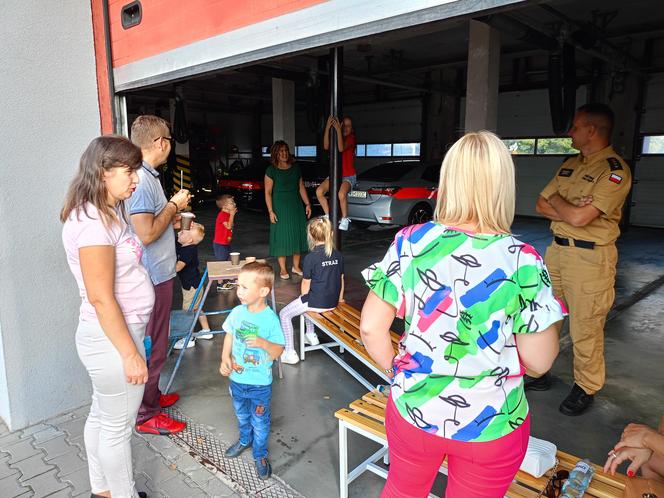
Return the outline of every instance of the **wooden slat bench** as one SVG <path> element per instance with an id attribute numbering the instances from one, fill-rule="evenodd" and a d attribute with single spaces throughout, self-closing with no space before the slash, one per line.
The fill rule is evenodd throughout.
<path id="1" fill-rule="evenodd" d="M 304 315 L 300 316 L 300 359 L 304 361 L 306 352 L 320 349 L 327 354 L 347 371 L 370 391 L 375 387 L 353 368 L 341 357 L 333 352 L 331 348 L 338 347 L 340 352 L 348 351 L 377 375 L 389 384 L 389 379 L 381 367 L 372 360 L 361 341 L 359 326 L 360 320 L 360 311 L 346 303 L 342 303 L 336 308 L 328 312 L 320 313 L 310 312 L 306 313 L 307 318 L 312 321 L 315 326 L 327 334 L 333 341 L 313 346 L 305 346 L 304 339 L 305 330 Z M 390 332 L 393 346 L 396 353 L 400 335 L 394 332 Z"/>
<path id="2" fill-rule="evenodd" d="M 376 463 L 381 459 L 387 462 L 387 443 L 384 423 L 387 398 L 376 390 L 368 393 L 358 400 L 352 402 L 349 407 L 338 410 L 334 415 L 339 421 L 340 496 L 340 498 L 348 498 L 348 485 L 360 475 L 368 470 L 384 478 L 387 478 L 387 470 Z M 621 474 L 612 475 L 604 473 L 600 466 L 594 465 L 595 475 L 584 497 L 589 498 L 621 498 L 625 487 L 625 476 Z M 355 468 L 349 471 L 348 466 L 348 456 L 347 433 L 348 429 L 378 443 L 383 446 Z M 537 478 L 520 470 L 505 496 L 509 498 L 537 498 L 546 485 L 551 471 L 541 478 Z M 558 450 L 559 469 L 571 470 L 580 458 Z M 446 474 L 446 461 L 440 471 Z M 429 497 L 436 498 L 431 493 Z"/>

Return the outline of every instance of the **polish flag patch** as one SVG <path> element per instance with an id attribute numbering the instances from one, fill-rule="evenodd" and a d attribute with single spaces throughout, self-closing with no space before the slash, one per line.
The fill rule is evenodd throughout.
<path id="1" fill-rule="evenodd" d="M 619 184 L 622 182 L 622 177 L 614 173 L 612 173 L 609 178 L 610 181 L 614 183 Z"/>

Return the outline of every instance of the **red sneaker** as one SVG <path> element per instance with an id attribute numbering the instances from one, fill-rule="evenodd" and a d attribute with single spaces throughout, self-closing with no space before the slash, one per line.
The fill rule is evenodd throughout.
<path id="1" fill-rule="evenodd" d="M 162 412 L 141 424 L 137 424 L 136 427 L 137 432 L 159 435 L 166 435 L 178 433 L 185 429 L 186 425 L 184 422 L 177 421 L 167 416 L 165 413 Z"/>
<path id="2" fill-rule="evenodd" d="M 175 404 L 180 398 L 179 394 L 177 393 L 170 393 L 166 394 L 161 394 L 160 397 L 159 401 L 161 409 L 162 408 L 166 408 L 171 406 Z"/>

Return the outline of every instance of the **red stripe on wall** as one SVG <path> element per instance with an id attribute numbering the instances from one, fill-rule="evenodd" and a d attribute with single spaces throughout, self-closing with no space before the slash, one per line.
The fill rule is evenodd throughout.
<path id="1" fill-rule="evenodd" d="M 142 20 L 140 25 L 124 30 L 121 23 L 121 8 L 131 0 L 110 0 L 111 35 L 113 50 L 113 66 L 117 67 L 204 39 L 325 2 L 326 0 L 151 0 L 141 0 Z M 93 4 L 102 2 L 93 0 Z"/>
<path id="2" fill-rule="evenodd" d="M 111 100 L 108 78 L 107 63 L 105 46 L 103 10 L 103 5 L 101 0 L 92 0 L 91 4 L 94 46 L 95 50 L 96 68 L 96 74 L 101 127 L 101 133 L 106 134 L 113 132 Z"/>

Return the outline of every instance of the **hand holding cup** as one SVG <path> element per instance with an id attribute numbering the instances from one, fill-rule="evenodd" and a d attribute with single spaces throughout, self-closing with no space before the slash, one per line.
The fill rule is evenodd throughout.
<path id="1" fill-rule="evenodd" d="M 171 197 L 170 201 L 174 202 L 177 206 L 179 211 L 184 210 L 187 206 L 191 197 L 189 191 L 185 189 L 181 189 L 176 194 Z"/>

